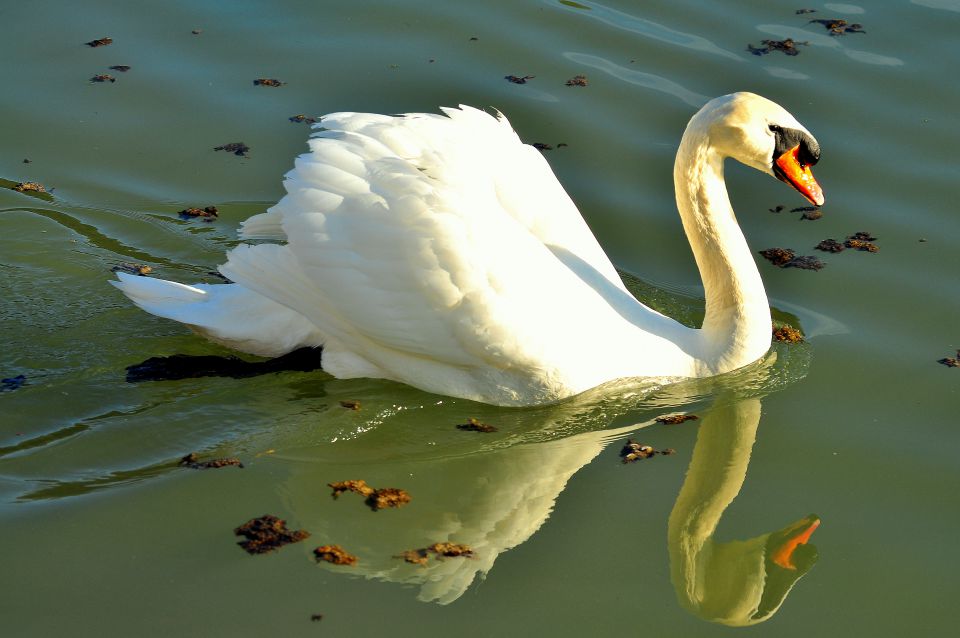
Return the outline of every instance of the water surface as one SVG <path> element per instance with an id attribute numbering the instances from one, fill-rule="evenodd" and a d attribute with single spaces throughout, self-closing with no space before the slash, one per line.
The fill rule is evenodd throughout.
<path id="1" fill-rule="evenodd" d="M 459 3 L 401 2 L 93 2 L 5 5 L 0 55 L 6 62 L 0 171 L 0 377 L 26 376 L 24 386 L 0 393 L 0 543 L 5 576 L 0 587 L 0 625 L 5 636 L 248 635 L 259 633 L 422 636 L 601 635 L 711 636 L 759 622 L 763 636 L 942 635 L 954 629 L 958 465 L 956 415 L 960 371 L 936 363 L 960 348 L 960 222 L 953 199 L 958 178 L 955 59 L 960 6 L 948 0 L 806 5 L 817 12 L 798 16 L 788 3 L 568 1 Z M 881 251 L 825 254 L 822 272 L 778 269 L 758 258 L 776 318 L 802 327 L 808 343 L 774 348 L 768 360 L 724 378 L 661 388 L 617 386 L 547 408 L 505 411 L 374 380 L 339 381 L 319 371 L 127 384 L 123 369 L 154 355 L 228 355 L 178 326 L 140 312 L 106 283 L 119 262 L 148 263 L 163 279 L 210 282 L 240 222 L 282 196 L 281 176 L 304 149 L 309 127 L 287 118 L 343 110 L 399 113 L 462 103 L 503 110 L 524 140 L 552 144 L 547 159 L 636 293 L 673 316 L 695 323 L 702 303 L 698 277 L 672 202 L 671 163 L 686 120 L 708 98 L 738 90 L 754 90 L 786 106 L 816 135 L 824 151 L 816 171 L 828 199 L 820 221 L 800 221 L 801 200 L 781 184 L 738 165 L 726 169 L 731 199 L 752 248 L 789 247 L 808 255 L 819 241 L 869 230 Z M 311 538 L 266 556 L 249 556 L 236 546 L 232 528 L 270 512 Z M 402 510 L 372 512 L 353 494 L 333 501 L 326 483 L 352 478 L 408 489 L 414 500 Z M 407 565 L 394 555 L 446 539 L 473 545 L 477 557 Z M 793 524 L 821 523 L 790 569 L 770 562 L 771 550 Z M 356 568 L 314 564 L 311 548 L 339 542 L 360 557 Z M 617 453 L 628 438 L 677 453 L 623 466 Z M 186 453 L 241 459 L 246 467 L 201 471 L 176 467 Z M 798 56 L 750 54 L 746 45 L 783 37 L 805 42 Z M 177 210 L 212 205 L 221 211 L 214 223 L 179 220 Z M 829 36 L 820 17 L 861 23 L 866 33 Z M 5 187 L 26 180 L 42 182 L 52 194 L 32 197 Z M 491 434 L 466 433 L 453 427 L 472 417 L 499 427 Z M 678 411 L 701 417 L 680 425 L 658 424 L 655 417 Z M 247 158 L 212 150 L 240 140 L 252 148 Z M 505 75 L 536 76 L 523 86 L 504 81 Z M 278 78 L 280 88 L 253 86 L 256 78 Z M 578 73 L 589 77 L 586 88 L 564 85 Z M 114 44 L 94 49 L 83 44 L 106 35 Z M 91 83 L 102 72 L 117 82 Z"/>

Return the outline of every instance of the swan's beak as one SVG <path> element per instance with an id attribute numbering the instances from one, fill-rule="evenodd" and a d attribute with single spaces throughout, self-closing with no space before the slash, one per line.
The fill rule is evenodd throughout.
<path id="1" fill-rule="evenodd" d="M 800 545 L 805 545 L 820 523 L 820 519 L 814 515 L 810 515 L 778 533 L 781 537 L 770 552 L 770 559 L 780 567 L 790 570 L 796 570 L 797 568 L 792 559 L 795 551 Z"/>
<path id="2" fill-rule="evenodd" d="M 809 165 L 801 164 L 798 159 L 799 145 L 783 153 L 774 163 L 774 172 L 775 176 L 793 187 L 808 200 L 817 206 L 823 205 L 824 197 L 821 188 L 813 176 Z"/>

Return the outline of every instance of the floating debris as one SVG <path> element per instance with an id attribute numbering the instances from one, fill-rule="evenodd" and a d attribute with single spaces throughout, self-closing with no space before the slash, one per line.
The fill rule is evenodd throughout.
<path id="1" fill-rule="evenodd" d="M 552 145 L 544 143 L 535 142 L 531 144 L 535 149 L 542 151 L 551 150 L 554 148 Z"/>
<path id="2" fill-rule="evenodd" d="M 108 74 L 98 74 L 89 79 L 92 82 L 101 83 L 108 82 L 115 83 L 116 79 L 112 76 Z"/>
<path id="3" fill-rule="evenodd" d="M 426 566 L 429 559 L 429 551 L 425 548 L 420 548 L 422 549 L 407 550 L 398 555 L 394 558 L 402 558 L 408 563 Z"/>
<path id="4" fill-rule="evenodd" d="M 130 274 L 141 276 L 145 276 L 151 273 L 153 269 L 149 265 L 126 262 L 111 267 L 111 272 L 124 272 Z"/>
<path id="5" fill-rule="evenodd" d="M 767 54 L 773 51 L 780 51 L 789 56 L 795 56 L 799 54 L 799 49 L 795 48 L 801 45 L 805 46 L 809 45 L 809 42 L 797 42 L 790 38 L 783 40 L 772 40 L 766 39 L 761 41 L 761 47 L 755 47 L 748 43 L 747 50 L 755 55 L 759 56 Z"/>
<path id="6" fill-rule="evenodd" d="M 253 81 L 253 84 L 257 86 L 278 87 L 287 84 L 276 79 L 270 78 L 258 78 Z"/>
<path id="7" fill-rule="evenodd" d="M 109 45 L 113 43 L 113 39 L 109 37 L 105 37 L 97 39 L 84 43 L 88 46 L 94 48 Z"/>
<path id="8" fill-rule="evenodd" d="M 20 182 L 10 188 L 18 192 L 32 192 L 45 193 L 47 192 L 45 188 L 42 184 L 35 182 Z"/>
<path id="9" fill-rule="evenodd" d="M 216 152 L 222 150 L 243 157 L 252 149 L 243 142 L 234 142 L 213 148 Z"/>
<path id="10" fill-rule="evenodd" d="M 655 421 L 659 423 L 668 424 L 678 424 L 693 420 L 697 420 L 698 416 L 691 414 L 674 414 L 672 415 L 664 415 L 656 418 Z"/>
<path id="11" fill-rule="evenodd" d="M 624 464 L 634 462 L 638 460 L 649 458 L 658 454 L 665 455 L 671 455 L 677 451 L 672 448 L 667 448 L 661 451 L 656 449 L 651 446 L 637 443 L 630 438 L 620 452 L 620 456 Z"/>
<path id="12" fill-rule="evenodd" d="M 31 162 L 33 161 L 28 158 L 24 158 L 22 162 L 22 163 L 26 164 L 33 163 Z"/>
<path id="13" fill-rule="evenodd" d="M 27 379 L 25 375 L 21 374 L 14 377 L 6 378 L 0 380 L 0 392 L 5 391 L 13 391 L 22 387 L 26 383 Z"/>
<path id="14" fill-rule="evenodd" d="M 212 221 L 218 217 L 218 209 L 214 206 L 208 206 L 203 209 L 192 207 L 182 210 L 177 213 L 181 219 L 189 220 L 195 218 L 202 218 L 206 221 Z"/>
<path id="15" fill-rule="evenodd" d="M 948 367 L 960 367 L 960 349 L 958 349 L 956 358 L 946 357 L 938 360 L 938 362 Z M 7 379 L 3 381 L 6 383 Z"/>
<path id="16" fill-rule="evenodd" d="M 866 33 L 863 29 L 863 25 L 856 23 L 849 24 L 845 19 L 812 19 L 808 23 L 815 23 L 823 25 L 827 30 L 831 36 L 837 36 L 844 35 L 848 33 Z"/>
<path id="17" fill-rule="evenodd" d="M 375 511 L 387 508 L 397 508 L 410 502 L 411 498 L 407 492 L 401 489 L 395 488 L 382 488 L 374 491 L 374 493 L 366 499 L 366 503 Z"/>
<path id="18" fill-rule="evenodd" d="M 527 81 L 536 77 L 531 75 L 527 76 L 520 76 L 508 75 L 504 77 L 507 81 L 517 84 L 523 84 L 527 83 Z"/>
<path id="19" fill-rule="evenodd" d="M 566 81 L 566 86 L 575 86 L 584 87 L 588 85 L 588 81 L 586 76 L 582 75 L 577 75 L 572 78 Z"/>
<path id="20" fill-rule="evenodd" d="M 847 237 L 844 243 L 846 247 L 862 251 L 875 252 L 879 252 L 879 247 L 873 243 L 877 238 L 868 232 L 861 231 Z"/>
<path id="21" fill-rule="evenodd" d="M 311 617 L 311 621 L 316 622 L 323 620 L 324 616 L 323 614 L 312 614 Z"/>
<path id="22" fill-rule="evenodd" d="M 306 116 L 305 114 L 298 114 L 288 118 L 290 122 L 299 123 L 304 123 L 313 124 L 320 120 L 318 118 Z"/>
<path id="23" fill-rule="evenodd" d="M 111 70 L 119 71 L 124 73 L 129 71 L 132 67 L 128 65 L 115 65 L 108 67 Z"/>
<path id="24" fill-rule="evenodd" d="M 844 244 L 830 238 L 828 238 L 818 243 L 815 249 L 826 252 L 835 253 L 842 252 L 845 248 Z"/>
<path id="25" fill-rule="evenodd" d="M 303 530 L 287 530 L 285 521 L 273 515 L 265 515 L 261 517 L 252 519 L 246 523 L 234 529 L 234 533 L 239 536 L 244 536 L 247 540 L 237 543 L 250 554 L 259 554 L 271 552 L 287 544 L 298 542 L 307 538 L 311 535 Z"/>
<path id="26" fill-rule="evenodd" d="M 197 453 L 190 453 L 179 460 L 178 466 L 187 467 L 194 469 L 217 469 L 225 467 L 233 466 L 244 468 L 243 464 L 239 459 L 231 457 L 214 459 L 206 461 L 200 461 Z"/>
<path id="27" fill-rule="evenodd" d="M 196 28 L 198 29 L 194 29 L 190 32 L 194 35 L 198 35 L 202 33 L 203 33 L 203 29 Z"/>
<path id="28" fill-rule="evenodd" d="M 357 557 L 347 552 L 338 545 L 326 545 L 315 548 L 313 551 L 315 557 L 318 562 L 323 561 L 338 565 L 342 565 L 355 566 L 358 561 Z"/>
<path id="29" fill-rule="evenodd" d="M 471 37 L 470 36 L 469 41 L 477 41 L 480 39 L 477 37 Z"/>
<path id="30" fill-rule="evenodd" d="M 796 9 L 795 14 L 799 15 L 813 13 L 817 11 L 814 9 L 808 8 L 804 8 L 806 9 Z"/>
<path id="31" fill-rule="evenodd" d="M 430 553 L 434 553 L 439 560 L 445 557 L 466 557 L 471 558 L 475 555 L 472 549 L 468 545 L 448 542 L 435 543 L 425 548 L 404 551 L 395 558 L 402 558 L 408 563 L 426 566 Z"/>
<path id="32" fill-rule="evenodd" d="M 339 401 L 340 406 L 351 410 L 358 411 L 361 409 L 361 405 L 359 401 L 351 400 L 345 400 L 343 401 Z"/>
<path id="33" fill-rule="evenodd" d="M 770 248 L 758 252 L 764 257 L 770 261 L 773 265 L 783 268 L 795 268 L 811 270 L 821 270 L 825 265 L 817 258 L 810 256 L 797 256 L 793 250 L 781 248 Z"/>
<path id="34" fill-rule="evenodd" d="M 365 503 L 375 511 L 389 507 L 396 508 L 409 503 L 411 499 L 410 495 L 404 490 L 396 488 L 387 488 L 375 489 L 369 486 L 362 480 L 349 480 L 327 484 L 334 490 L 332 496 L 336 499 L 344 492 L 348 491 L 358 493 L 365 497 Z"/>
<path id="35" fill-rule="evenodd" d="M 773 338 L 777 341 L 789 343 L 800 343 L 804 341 L 802 332 L 798 329 L 786 324 L 773 327 Z"/>
<path id="36" fill-rule="evenodd" d="M 801 219 L 810 220 L 815 220 L 820 219 L 823 215 L 819 207 L 798 207 L 790 209 L 790 213 L 803 212 Z M 773 208 L 767 209 L 773 213 L 780 213 L 787 208 L 783 205 L 778 205 Z"/>
<path id="37" fill-rule="evenodd" d="M 455 427 L 460 430 L 487 433 L 496 432 L 499 428 L 488 424 L 483 423 L 476 419 L 471 417 L 465 424 L 459 424 Z"/>

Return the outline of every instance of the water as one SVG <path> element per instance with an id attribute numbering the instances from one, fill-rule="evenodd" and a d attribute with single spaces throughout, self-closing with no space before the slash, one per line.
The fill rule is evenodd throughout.
<path id="1" fill-rule="evenodd" d="M 195 2 L 129 3 L 97 0 L 4 5 L 0 55 L 5 62 L 0 179 L 43 182 L 53 196 L 30 196 L 0 188 L 0 373 L 27 376 L 26 385 L 0 394 L 1 627 L 4 635 L 252 635 L 258 632 L 363 636 L 613 635 L 706 636 L 729 632 L 722 624 L 762 623 L 761 636 L 942 635 L 954 630 L 957 412 L 958 371 L 936 363 L 958 349 L 960 226 L 955 203 L 958 86 L 953 78 L 960 5 L 954 0 L 808 5 L 818 13 L 797 16 L 789 3 L 596 2 Z M 209 282 L 240 221 L 281 197 L 281 176 L 303 148 L 309 129 L 286 118 L 338 110 L 408 112 L 461 103 L 500 108 L 526 141 L 569 145 L 546 155 L 618 267 L 639 277 L 632 287 L 669 313 L 692 323 L 700 312 L 698 277 L 672 204 L 671 161 L 686 121 L 703 100 L 736 90 L 754 90 L 786 106 L 819 138 L 824 155 L 816 171 L 828 199 L 822 220 L 804 221 L 788 210 L 804 203 L 780 184 L 737 165 L 727 167 L 731 198 L 752 248 L 786 246 L 808 255 L 818 241 L 869 230 L 881 252 L 826 255 L 820 273 L 760 266 L 777 319 L 799 324 L 809 338 L 805 346 L 778 345 L 768 360 L 728 377 L 659 389 L 615 387 L 548 408 L 504 411 L 373 380 L 337 381 L 319 372 L 127 384 L 123 368 L 157 354 L 228 354 L 175 325 L 144 315 L 105 283 L 118 262 L 146 263 L 165 279 Z M 313 536 L 268 556 L 247 556 L 235 544 L 233 528 L 268 512 Z M 373 513 L 351 494 L 332 500 L 326 483 L 350 478 L 407 489 L 414 499 L 406 508 Z M 780 531 L 812 514 L 822 522 L 789 570 L 763 559 Z M 477 557 L 407 565 L 394 555 L 441 540 L 470 543 Z M 188 452 L 241 458 L 246 467 L 195 472 L 175 465 Z M 361 559 L 355 568 L 313 564 L 312 547 L 339 542 Z M 627 437 L 677 453 L 623 466 L 617 453 Z M 752 56 L 745 47 L 788 37 L 809 43 L 796 55 Z M 810 18 L 842 18 L 863 24 L 866 33 L 832 37 Z M 221 210 L 214 224 L 179 220 L 177 210 L 210 204 Z M 453 427 L 471 416 L 500 427 L 494 434 L 465 433 Z M 700 420 L 665 426 L 653 418 L 674 411 L 698 414 Z M 253 149 L 245 159 L 212 148 L 240 140 Z M 253 86 L 260 76 L 286 81 L 280 89 Z M 537 76 L 523 86 L 504 81 L 507 74 Z M 115 43 L 92 49 L 82 44 L 105 35 Z M 98 72 L 114 74 L 116 83 L 88 83 Z M 588 87 L 564 86 L 577 73 L 588 76 Z"/>

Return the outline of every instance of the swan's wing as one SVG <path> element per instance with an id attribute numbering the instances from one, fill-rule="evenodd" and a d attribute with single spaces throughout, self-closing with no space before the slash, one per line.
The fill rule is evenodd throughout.
<path id="1" fill-rule="evenodd" d="M 449 187 L 462 188 L 465 182 L 481 178 L 489 181 L 503 210 L 547 246 L 575 255 L 615 285 L 623 285 L 613 266 L 540 151 L 520 140 L 503 114 L 492 115 L 472 107 L 462 105 L 458 108 L 443 108 L 446 117 L 433 114 L 413 114 L 394 116 L 358 113 L 337 113 L 324 116 L 320 125 L 324 131 L 356 133 L 364 138 L 365 151 L 394 155 L 413 164 L 433 178 L 445 182 Z M 240 238 L 286 240 L 282 220 L 289 207 L 289 202 L 282 201 L 265 213 L 253 216 L 241 224 Z M 363 174 L 363 158 L 336 146 L 323 149 L 325 161 L 359 176 Z"/>
<path id="2" fill-rule="evenodd" d="M 542 380 L 544 397 L 558 391 L 568 394 L 571 380 L 556 375 L 575 368 L 576 332 L 596 326 L 608 306 L 594 288 L 556 256 L 560 252 L 604 277 L 620 280 L 546 165 L 527 152 L 507 123 L 480 112 L 463 111 L 466 116 L 336 114 L 323 118 L 324 129 L 310 143 L 312 153 L 299 157 L 284 183 L 288 193 L 268 215 L 280 214 L 288 245 L 243 247 L 233 251 L 222 270 L 232 279 L 309 317 L 327 337 L 325 367 L 338 376 L 367 376 L 376 368 L 384 376 L 445 393 L 491 399 L 477 394 L 477 386 L 501 388 L 506 395 L 533 377 Z M 505 179 L 503 166 L 519 171 L 522 166 L 536 169 Z M 518 184 L 525 184 L 534 194 L 521 196 Z M 348 363 L 337 364 L 341 353 Z"/>

